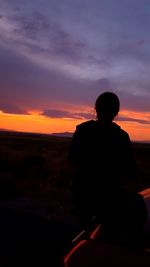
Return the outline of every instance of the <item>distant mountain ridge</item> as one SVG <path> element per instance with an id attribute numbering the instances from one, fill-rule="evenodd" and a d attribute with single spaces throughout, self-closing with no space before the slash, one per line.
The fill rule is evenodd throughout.
<path id="1" fill-rule="evenodd" d="M 53 133 L 50 135 L 54 136 L 67 137 L 72 137 L 73 135 L 73 133 L 71 132 L 62 132 L 60 133 Z"/>
<path id="2" fill-rule="evenodd" d="M 0 132 L 17 132 L 14 130 L 12 130 L 4 128 L 0 128 Z"/>
<path id="3" fill-rule="evenodd" d="M 72 137 L 73 135 L 73 133 L 72 132 L 68 132 L 52 133 L 41 133 L 27 132 L 23 132 L 12 130 L 4 129 L 0 128 L 0 134 L 6 134 L 4 133 L 9 134 L 21 135 L 32 136 L 30 135 L 35 136 L 33 135 L 38 136 L 46 135 L 49 136 L 64 137 Z"/>

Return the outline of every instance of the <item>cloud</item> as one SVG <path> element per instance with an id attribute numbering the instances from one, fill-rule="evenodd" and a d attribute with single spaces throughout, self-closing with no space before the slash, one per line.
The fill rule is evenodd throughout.
<path id="1" fill-rule="evenodd" d="M 70 115 L 72 114 L 66 111 L 60 110 L 56 110 L 50 109 L 52 110 L 48 109 L 50 110 L 45 110 L 42 114 L 42 115 L 52 118 L 65 118 L 63 117 L 71 118 L 72 116 Z"/>
<path id="2" fill-rule="evenodd" d="M 54 109 L 47 109 L 49 110 L 45 110 L 41 115 L 42 115 L 52 118 L 63 118 L 78 119 L 92 119 L 93 115 L 90 113 L 72 113 L 67 111 Z"/>
<path id="3" fill-rule="evenodd" d="M 0 110 L 4 112 L 5 113 L 17 114 L 21 114 L 22 116 L 22 114 L 27 115 L 28 113 L 28 112 L 24 110 L 17 106 L 4 104 L 0 104 Z"/>
<path id="4" fill-rule="evenodd" d="M 0 55 L 1 59 L 0 64 L 0 96 L 1 102 L 8 103 L 11 105 L 18 105 L 18 103 L 25 108 L 27 107 L 32 108 L 39 108 L 49 106 L 52 102 L 56 103 L 61 101 L 74 103 L 80 99 L 87 101 L 87 96 L 83 95 L 82 88 L 83 86 L 83 92 L 86 88 L 86 83 L 80 80 L 76 80 L 72 77 L 68 77 L 58 71 L 52 69 L 48 71 L 37 65 L 31 62 L 24 56 L 20 55 L 9 49 L 5 49 L 4 47 L 0 47 Z M 82 94 L 78 92 L 81 90 Z M 76 89 L 79 94 L 76 93 Z"/>
<path id="5" fill-rule="evenodd" d="M 1 17 L 0 34 L 2 44 L 7 43 L 7 47 L 13 47 L 13 49 L 27 56 L 31 61 L 41 64 L 43 61 L 45 67 L 49 68 L 49 66 L 56 64 L 58 69 L 63 69 L 63 64 L 73 64 L 78 63 L 84 59 L 84 53 L 86 44 L 82 41 L 63 29 L 60 23 L 57 23 L 53 17 L 47 16 L 41 12 L 41 6 L 38 11 L 34 10 L 34 6 L 32 12 L 28 13 L 28 9 L 25 8 L 25 12 L 17 13 L 16 9 L 12 9 L 10 13 L 6 10 L 9 14 Z M 46 60 L 49 59 L 49 62 Z"/>
<path id="6" fill-rule="evenodd" d="M 122 1 L 122 3 L 118 0 L 114 1 L 106 0 L 99 1 L 95 0 L 91 1 L 75 1 L 45 0 L 43 5 L 42 0 L 30 1 L 9 0 L 1 1 L 0 28 L 0 95 L 1 103 L 16 106 L 20 106 L 23 110 L 32 109 L 47 110 L 56 108 L 63 103 L 67 107 L 72 105 L 77 106 L 85 105 L 94 106 L 95 99 L 102 92 L 106 90 L 116 92 L 120 98 L 122 108 L 126 109 L 144 111 L 150 111 L 149 103 L 150 101 L 150 72 L 149 68 L 150 60 L 150 50 L 149 46 L 150 38 L 148 34 L 149 30 L 150 17 L 147 11 L 148 1 L 144 0 Z"/>
<path id="7" fill-rule="evenodd" d="M 51 118 L 61 118 L 76 119 L 83 120 L 81 119 L 88 120 L 94 119 L 96 118 L 96 114 L 81 112 L 73 113 L 68 111 L 57 109 L 49 109 L 42 112 L 41 115 Z M 124 116 L 119 115 L 117 118 L 117 121 L 134 122 L 145 125 L 150 125 L 150 121 L 147 119 L 141 119 L 135 118 Z"/>
<path id="8" fill-rule="evenodd" d="M 75 113 L 75 116 L 79 116 L 77 117 L 81 118 L 90 120 L 95 118 L 95 114 L 93 113 L 94 114 L 90 113 L 81 112 L 79 113 Z"/>
<path id="9" fill-rule="evenodd" d="M 116 119 L 119 121 L 135 122 L 136 122 L 140 124 L 150 125 L 150 121 L 142 119 L 137 119 L 129 117 L 120 116 Z"/>
<path id="10" fill-rule="evenodd" d="M 119 78 L 115 80 L 108 77 L 104 76 L 96 80 L 75 78 L 52 68 L 48 70 L 41 67 L 30 61 L 25 56 L 21 55 L 10 49 L 0 46 L 0 103 L 9 105 L 10 106 L 18 106 L 25 110 L 29 110 L 36 109 L 43 110 L 60 106 L 64 103 L 66 109 L 72 105 L 79 107 L 85 105 L 85 106 L 94 107 L 95 101 L 99 94 L 105 91 L 113 91 L 118 94 L 121 102 L 121 108 L 124 109 L 144 111 L 150 111 L 149 101 L 150 103 L 149 84 L 147 81 L 143 81 L 143 87 L 145 82 L 145 90 L 141 90 L 142 86 L 142 79 L 138 80 L 134 86 L 128 82 L 121 83 Z M 129 87 L 131 91 L 125 89 Z"/>
<path id="11" fill-rule="evenodd" d="M 144 94 L 144 91 L 142 96 L 142 92 L 138 93 L 134 92 L 129 93 L 127 92 L 119 92 L 118 94 L 120 99 L 121 105 L 121 110 L 124 109 L 126 109 L 132 111 L 146 112 L 150 112 L 150 107 L 149 102 L 150 104 L 150 97 L 148 92 L 148 94 Z"/>
<path id="12" fill-rule="evenodd" d="M 0 64 L 0 94 L 1 102 L 7 103 L 10 105 L 19 105 L 25 109 L 38 109 L 48 108 L 56 103 L 64 102 L 67 105 L 73 104 L 77 106 L 80 105 L 93 105 L 94 101 L 97 96 L 102 90 L 104 84 L 109 83 L 106 78 L 97 81 L 93 81 L 85 79 L 76 79 L 56 70 L 50 69 L 46 70 L 32 62 L 29 61 L 25 56 L 21 55 L 10 49 L 7 49 L 1 46 L 0 49 L 0 55 L 1 59 Z"/>
<path id="13" fill-rule="evenodd" d="M 128 67 L 130 68 L 134 63 L 134 67 L 136 67 L 135 63 L 132 59 L 132 56 L 141 61 L 142 57 L 146 59 L 141 48 L 146 35 L 144 30 L 147 25 L 143 21 L 139 24 L 143 26 L 137 30 L 133 21 L 134 19 L 138 24 L 140 15 L 135 13 L 131 15 L 127 7 L 133 9 L 133 7 L 128 1 L 127 6 L 124 2 L 121 6 L 117 0 L 114 4 L 108 3 L 111 7 L 111 12 L 104 0 L 99 4 L 96 0 L 91 5 L 89 2 L 81 4 L 78 0 L 76 5 L 71 2 L 62 3 L 57 0 L 57 3 L 45 1 L 45 6 L 41 5 L 41 1 L 36 1 L 36 7 L 33 3 L 25 5 L 14 0 L 13 5 L 9 4 L 10 8 L 7 4 L 3 12 L 7 14 L 1 18 L 4 22 L 1 27 L 3 35 L 0 37 L 15 48 L 15 46 L 24 53 L 28 51 L 28 56 L 35 55 L 38 57 L 42 55 L 42 56 L 46 66 L 46 58 L 57 61 L 59 61 L 59 68 L 63 68 L 63 65 L 69 64 L 74 70 L 79 68 L 81 70 L 81 74 L 86 70 L 88 76 L 89 71 L 91 71 L 93 75 L 98 72 L 97 68 L 100 67 L 102 73 L 103 69 L 110 72 L 109 67 L 112 68 L 115 62 L 120 65 L 125 58 L 133 63 Z M 95 12 L 96 14 L 98 9 L 102 16 L 95 16 Z M 138 32 L 143 33 L 143 37 L 142 39 Z M 143 11 L 143 2 L 140 6 L 141 10 Z M 105 25 L 105 28 L 97 27 L 100 25 Z M 125 20 L 127 14 L 129 20 Z M 20 13 L 18 10 L 18 6 L 20 6 Z M 120 17 L 121 12 L 124 14 Z M 81 17 L 77 16 L 81 13 Z"/>

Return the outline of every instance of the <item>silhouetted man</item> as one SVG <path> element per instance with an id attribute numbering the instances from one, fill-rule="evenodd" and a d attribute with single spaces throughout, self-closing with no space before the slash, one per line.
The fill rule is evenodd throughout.
<path id="1" fill-rule="evenodd" d="M 72 186 L 74 202 L 78 215 L 81 221 L 86 224 L 91 220 L 92 216 L 98 216 L 101 223 L 109 221 L 117 215 L 119 208 L 115 209 L 122 197 L 123 187 L 124 182 L 133 178 L 134 167 L 131 142 L 128 134 L 112 121 L 119 112 L 120 104 L 117 95 L 111 92 L 105 92 L 98 97 L 95 104 L 95 108 L 97 115 L 97 120 L 91 120 L 78 125 L 73 136 L 70 153 L 70 160 L 75 169 Z M 126 207 L 126 203 L 124 206 L 124 197 L 121 205 Z"/>

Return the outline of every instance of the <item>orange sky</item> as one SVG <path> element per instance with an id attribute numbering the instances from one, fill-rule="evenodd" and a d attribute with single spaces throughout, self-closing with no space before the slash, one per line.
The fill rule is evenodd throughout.
<path id="1" fill-rule="evenodd" d="M 0 128 L 2 129 L 6 129 L 27 132 L 47 133 L 64 132 L 72 132 L 76 129 L 75 128 L 76 125 L 81 123 L 86 120 L 69 119 L 71 118 L 52 119 L 35 113 L 36 114 L 26 115 L 19 115 L 11 114 L 0 112 Z M 116 122 L 125 130 L 129 133 L 130 137 L 132 140 L 141 141 L 150 141 L 150 124 L 143 124 L 136 122 L 119 121 L 119 118 L 116 118 Z M 119 114 L 122 116 L 129 117 L 127 116 L 137 119 L 142 119 L 144 118 L 148 120 L 146 121 L 150 121 L 150 113 L 143 113 L 127 111 L 123 111 Z"/>

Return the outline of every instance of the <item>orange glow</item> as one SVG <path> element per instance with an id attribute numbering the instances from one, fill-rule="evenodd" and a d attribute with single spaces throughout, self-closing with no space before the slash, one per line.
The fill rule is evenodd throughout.
<path id="1" fill-rule="evenodd" d="M 79 249 L 79 247 L 80 247 L 88 241 L 86 240 L 82 240 L 76 245 L 75 245 L 67 255 L 66 257 L 65 255 L 64 262 L 65 266 L 67 267 L 68 266 L 68 262 L 73 253 Z"/>
<path id="2" fill-rule="evenodd" d="M 101 228 L 101 224 L 97 226 L 95 230 L 91 233 L 90 237 L 93 241 L 94 240 L 99 232 L 100 228 Z"/>
<path id="3" fill-rule="evenodd" d="M 138 120 L 144 120 L 148 123 L 147 124 L 143 124 L 133 121 L 118 121 L 116 117 L 116 123 L 120 125 L 122 129 L 123 129 L 128 132 L 129 136 L 130 136 L 131 140 L 136 141 L 150 141 L 150 112 L 135 112 L 127 110 L 126 110 L 119 112 L 118 118 L 122 116 L 128 118 L 130 118 Z"/>
<path id="4" fill-rule="evenodd" d="M 7 129 L 11 130 L 27 132 L 44 133 L 64 132 L 65 131 L 73 132 L 75 128 L 75 125 L 82 122 L 82 120 L 76 120 L 64 118 L 62 119 L 52 119 L 45 117 L 41 115 L 34 114 L 28 115 L 22 115 L 8 114 L 1 112 L 0 113 L 0 128 L 3 129 Z"/>
<path id="5" fill-rule="evenodd" d="M 76 125 L 81 123 L 86 120 L 77 119 L 65 118 L 50 118 L 40 115 L 40 111 L 31 111 L 30 110 L 29 115 L 20 115 L 4 113 L 5 112 L 0 111 L 0 129 L 4 129 L 27 132 L 43 133 L 66 132 L 74 132 Z M 116 122 L 125 130 L 129 133 L 131 140 L 136 141 L 150 141 L 150 123 L 150 113 L 134 112 L 125 110 L 120 112 L 119 116 L 130 117 L 128 118 L 139 119 L 144 120 L 148 122 L 147 124 L 142 124 L 137 122 L 131 121 L 119 121 L 116 117 Z M 85 109 L 84 107 L 84 111 L 85 113 Z M 95 117 L 93 115 L 93 114 L 91 116 Z"/>
<path id="6" fill-rule="evenodd" d="M 150 196 L 150 188 L 148 188 L 144 190 L 139 193 L 145 198 L 149 196 Z"/>

